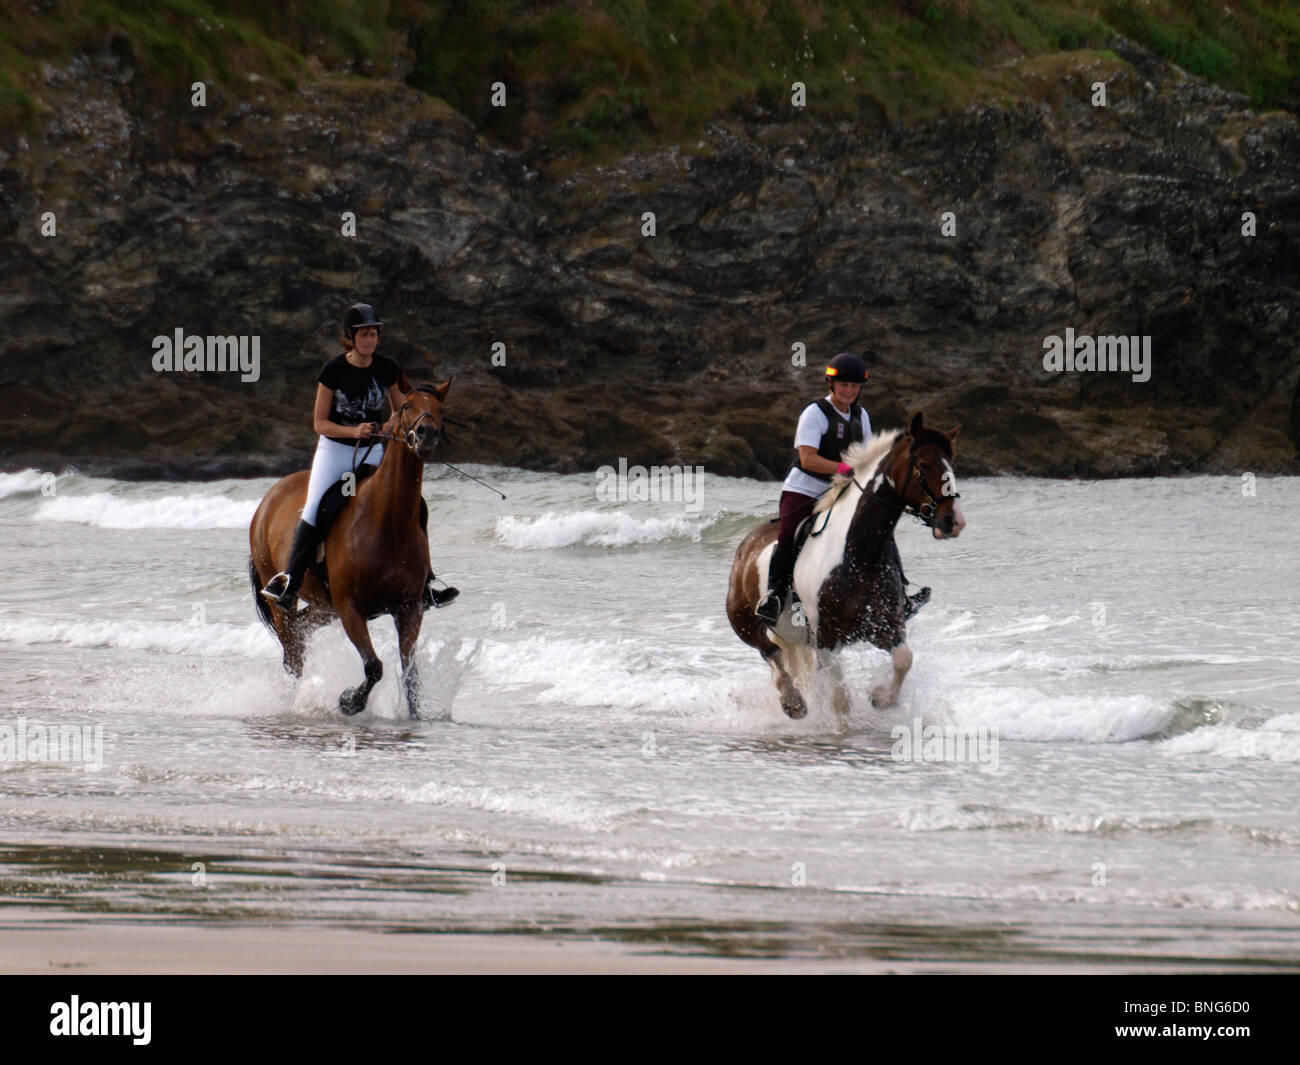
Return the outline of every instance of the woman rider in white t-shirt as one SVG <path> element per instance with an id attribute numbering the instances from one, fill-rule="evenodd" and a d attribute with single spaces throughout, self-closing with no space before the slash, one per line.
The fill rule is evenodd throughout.
<path id="1" fill-rule="evenodd" d="M 872 434 L 869 416 L 857 401 L 868 371 L 862 359 L 848 352 L 835 355 L 825 371 L 830 385 L 830 394 L 806 407 L 800 416 L 795 439 L 796 461 L 785 480 L 779 504 L 780 522 L 779 536 L 769 564 L 768 595 L 754 610 L 757 616 L 770 624 L 777 623 L 791 584 L 795 559 L 793 541 L 800 522 L 811 513 L 816 500 L 829 488 L 831 475 L 851 473 L 851 467 L 840 458 L 851 443 L 868 440 Z M 905 616 L 911 617 L 930 596 L 929 587 L 909 598 Z M 902 573 L 896 545 L 891 541 L 892 551 Z"/>
<path id="2" fill-rule="evenodd" d="M 369 304 L 358 303 L 349 308 L 344 318 L 343 353 L 328 362 L 319 375 L 314 407 L 313 428 L 320 436 L 312 464 L 304 508 L 293 539 L 288 570 L 272 577 L 261 594 L 288 611 L 294 607 L 301 581 L 318 544 L 316 524 L 319 505 L 327 490 L 353 469 L 353 462 L 363 454 L 362 463 L 378 467 L 383 457 L 383 441 L 360 445 L 379 431 L 386 397 L 396 411 L 406 399 L 398 386 L 399 367 L 395 361 L 376 353 L 382 324 Z M 456 588 L 437 589 L 430 571 L 423 595 L 424 608 L 447 605 L 459 594 Z"/>

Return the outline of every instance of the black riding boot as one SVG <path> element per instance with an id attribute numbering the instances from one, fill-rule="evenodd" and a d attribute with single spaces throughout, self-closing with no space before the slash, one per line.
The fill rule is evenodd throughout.
<path id="1" fill-rule="evenodd" d="M 770 624 L 776 624 L 782 610 L 792 580 L 793 562 L 793 552 L 783 549 L 778 540 L 769 563 L 768 584 L 768 594 L 755 610 L 757 616 Z"/>
<path id="2" fill-rule="evenodd" d="M 440 589 L 433 586 L 437 579 L 431 571 L 427 577 L 422 596 L 422 606 L 426 610 L 432 607 L 441 607 L 447 605 L 455 599 L 459 593 L 457 588 L 449 586 Z"/>
<path id="3" fill-rule="evenodd" d="M 317 545 L 317 528 L 301 519 L 295 530 L 287 570 L 278 574 L 271 579 L 260 593 L 287 612 L 292 610 L 296 604 L 298 590 Z"/>
<path id="4" fill-rule="evenodd" d="M 450 586 L 440 589 L 433 586 L 436 578 L 430 569 L 422 595 L 422 606 L 424 610 L 447 605 L 458 596 L 458 589 Z M 420 504 L 420 519 L 421 527 L 427 537 L 428 509 L 426 502 L 421 495 Z"/>
<path id="5" fill-rule="evenodd" d="M 914 595 L 905 596 L 906 600 L 904 611 L 904 620 L 911 619 L 919 610 L 931 598 L 931 588 L 927 586 Z M 905 590 L 909 582 L 905 576 L 896 542 L 891 539 L 891 547 L 894 561 L 898 569 Z"/>

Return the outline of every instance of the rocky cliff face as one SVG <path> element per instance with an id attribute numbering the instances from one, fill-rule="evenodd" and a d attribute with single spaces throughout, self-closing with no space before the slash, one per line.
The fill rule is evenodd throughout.
<path id="1" fill-rule="evenodd" d="M 1138 475 L 1199 471 L 1299 472 L 1300 427 L 1300 142 L 1295 115 L 1248 111 L 1246 103 L 1116 40 L 1117 59 L 1082 53 L 1015 65 L 1018 95 L 917 129 L 821 121 L 813 109 L 723 115 L 693 142 L 570 170 L 484 142 L 465 118 L 405 87 L 339 76 L 308 84 L 291 98 L 257 84 L 213 88 L 208 104 L 177 121 L 174 109 L 127 104 L 131 67 L 111 50 L 46 74 L 48 117 L 38 133 L 0 145 L 0 308 L 0 456 L 6 469 L 33 464 L 156 476 L 281 472 L 307 465 L 316 372 L 335 353 L 342 311 L 358 298 L 375 304 L 388 324 L 381 348 L 422 377 L 454 376 L 451 411 L 474 426 L 456 433 L 455 458 L 575 472 L 618 461 L 697 464 L 716 474 L 783 475 L 798 410 L 822 392 L 821 367 L 838 350 L 874 351 L 865 400 L 876 427 L 898 426 L 917 408 L 938 425 L 963 424 L 958 463 L 963 473 Z M 187 335 L 260 335 L 260 375 L 154 371 L 152 338 L 180 329 Z M 1150 380 L 1119 372 L 1051 373 L 1044 369 L 1044 337 L 1150 336 Z M 344 211 L 356 213 L 356 237 L 342 235 Z M 1107 107 L 1092 105 L 1096 81 L 1106 83 Z M 54 212 L 55 236 L 41 235 L 43 212 Z M 1243 213 L 1254 214 L 1255 236 L 1243 235 Z"/>

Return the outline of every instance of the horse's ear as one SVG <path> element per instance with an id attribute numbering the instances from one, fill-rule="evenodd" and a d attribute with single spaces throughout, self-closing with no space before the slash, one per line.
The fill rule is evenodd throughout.
<path id="1" fill-rule="evenodd" d="M 409 379 L 403 370 L 399 368 L 396 384 L 401 392 L 405 395 L 412 391 L 413 386 Z"/>
<path id="2" fill-rule="evenodd" d="M 909 434 L 915 441 L 920 439 L 924 427 L 923 416 L 922 412 L 918 411 L 914 416 L 911 422 L 909 430 Z"/>
<path id="3" fill-rule="evenodd" d="M 434 387 L 434 393 L 440 401 L 444 402 L 451 383 L 452 378 L 450 376 L 446 381 Z"/>
<path id="4" fill-rule="evenodd" d="M 951 430 L 946 433 L 950 441 L 954 441 L 962 427 L 960 423 Z"/>

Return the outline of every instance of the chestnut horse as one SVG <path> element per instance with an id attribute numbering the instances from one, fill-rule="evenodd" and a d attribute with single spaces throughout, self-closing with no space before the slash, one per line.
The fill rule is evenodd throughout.
<path id="1" fill-rule="evenodd" d="M 813 663 L 830 668 L 834 685 L 833 705 L 843 724 L 848 710 L 848 697 L 833 650 L 864 640 L 893 654 L 893 682 L 872 690 L 872 702 L 880 707 L 892 704 L 913 660 L 907 643 L 904 613 L 906 602 L 901 571 L 893 558 L 891 543 L 900 514 L 909 512 L 930 527 L 936 539 L 956 538 L 965 526 L 951 462 L 959 426 L 946 433 L 924 427 L 922 413 L 916 413 L 906 435 L 896 430 L 876 434 L 870 441 L 852 445 L 844 458 L 853 468 L 851 475 L 833 477 L 831 488 L 819 500 L 811 518 L 813 531 L 797 558 L 792 585 L 801 603 L 788 606 L 774 628 L 755 615 L 754 607 L 766 596 L 768 565 L 779 528 L 776 522 L 763 522 L 738 546 L 730 577 L 726 611 L 734 631 L 746 643 L 758 649 L 771 668 L 785 714 L 802 719 L 808 710 L 791 674 L 806 675 Z"/>
<path id="2" fill-rule="evenodd" d="M 344 507 L 326 533 L 324 545 L 329 587 L 323 585 L 310 565 L 298 593 L 309 606 L 290 615 L 258 593 L 271 576 L 286 568 L 294 531 L 305 502 L 309 471 L 290 474 L 271 487 L 256 511 L 250 527 L 250 580 L 259 614 L 280 639 L 285 670 L 300 678 L 305 644 L 312 631 L 337 616 L 363 661 L 365 682 L 340 694 L 340 710 L 349 715 L 361 712 L 384 670 L 370 640 L 367 621 L 385 614 L 393 616 L 398 633 L 404 686 L 410 718 L 418 717 L 419 677 L 411 656 L 422 625 L 422 593 L 429 570 L 429 546 L 420 522 L 421 490 L 424 462 L 430 460 L 442 434 L 442 408 L 451 380 L 438 385 L 416 385 L 374 438 L 389 441 L 377 470 L 356 485 L 355 497 Z"/>

